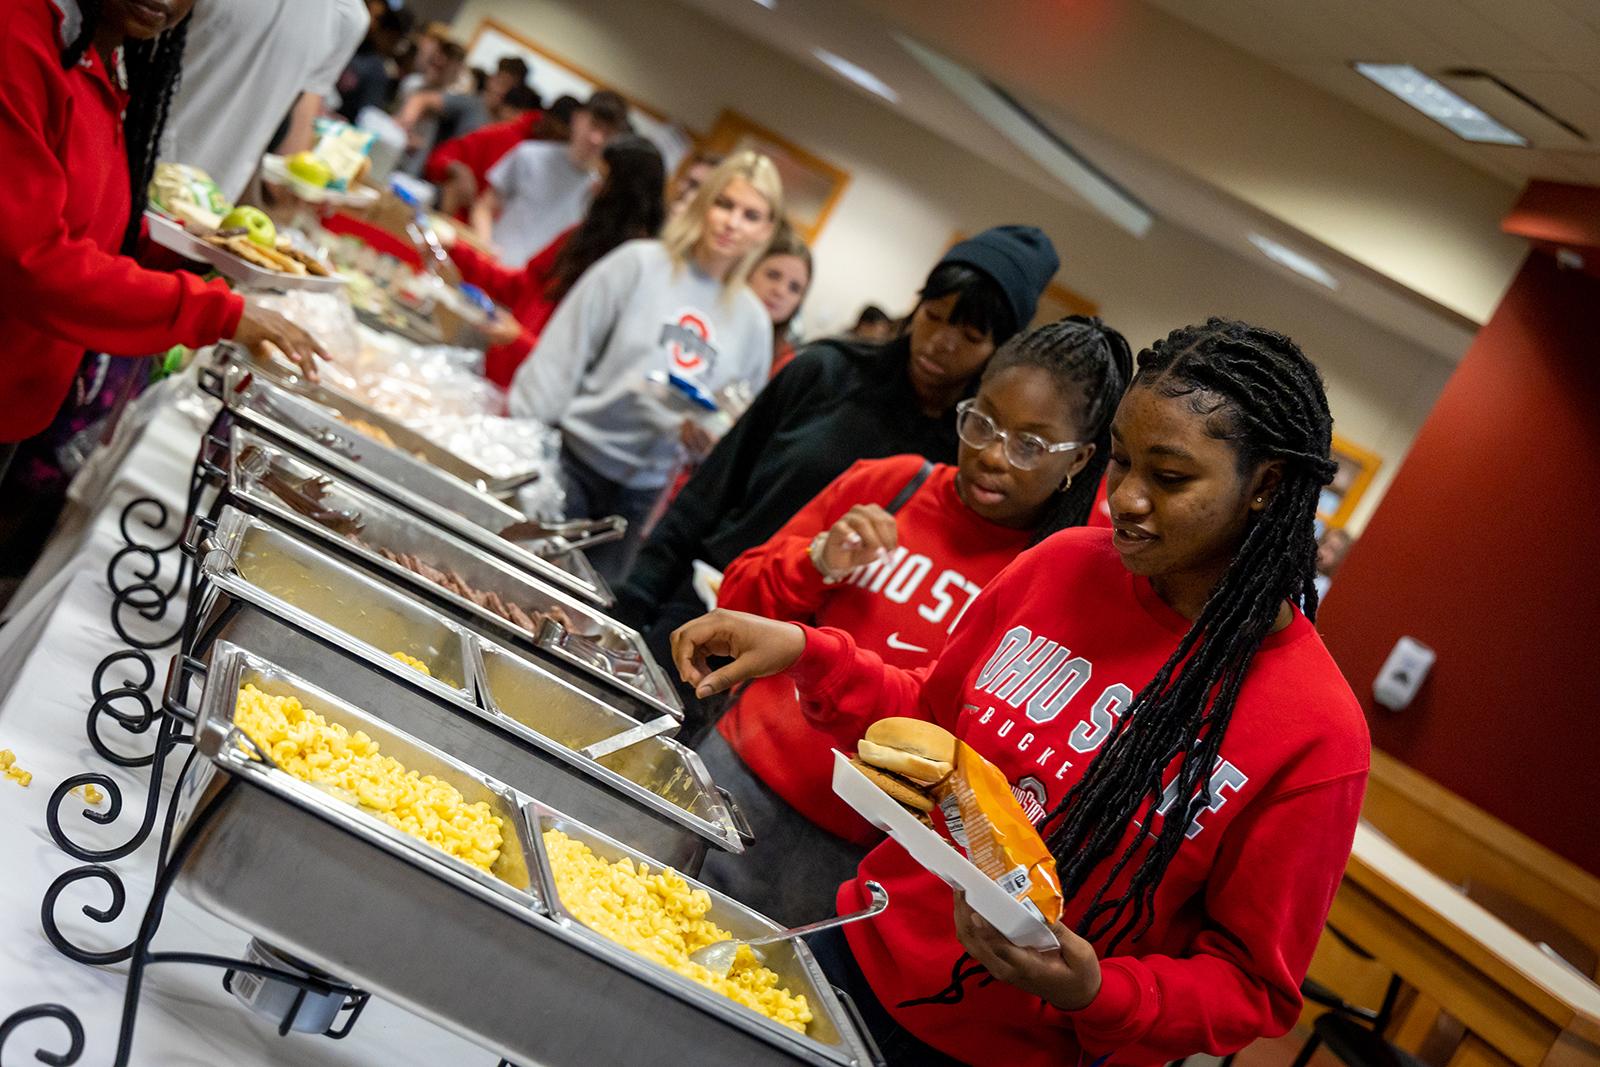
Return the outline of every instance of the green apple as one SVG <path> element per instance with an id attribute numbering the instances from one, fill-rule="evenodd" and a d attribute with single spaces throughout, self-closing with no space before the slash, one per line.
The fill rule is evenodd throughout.
<path id="1" fill-rule="evenodd" d="M 276 240 L 276 229 L 270 218 L 258 208 L 247 206 L 238 206 L 224 216 L 219 228 L 224 230 L 239 228 L 245 228 L 248 237 L 252 242 L 265 247 L 274 247 Z"/>
<path id="2" fill-rule="evenodd" d="M 300 180 L 317 187 L 326 187 L 333 178 L 332 171 L 326 163 L 310 151 L 303 151 L 289 157 L 286 164 L 289 173 Z"/>

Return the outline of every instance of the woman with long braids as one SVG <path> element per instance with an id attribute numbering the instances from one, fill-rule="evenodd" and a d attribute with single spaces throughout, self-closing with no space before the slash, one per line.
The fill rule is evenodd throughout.
<path id="1" fill-rule="evenodd" d="M 0 472 L 19 442 L 45 430 L 59 413 L 86 352 L 140 357 L 181 344 L 200 346 L 228 337 L 252 347 L 271 343 L 312 373 L 318 343 L 288 320 L 233 293 L 222 281 L 205 282 L 193 274 L 144 269 L 134 257 L 141 244 L 143 210 L 165 119 L 181 68 L 187 18 L 195 0 L 3 0 L 6 31 L 0 42 L 0 157 L 6 165 L 6 188 L 0 199 L 0 335 L 7 349 L 0 361 Z"/>
<path id="2" fill-rule="evenodd" d="M 1022 556 L 979 594 L 936 663 L 921 673 L 896 670 L 841 632 L 718 612 L 683 626 L 673 640 L 679 670 L 705 694 L 786 669 L 811 715 L 835 731 L 891 715 L 917 715 L 945 725 L 1005 773 L 1055 855 L 1066 904 L 1058 951 L 1014 947 L 891 841 L 877 847 L 838 893 L 841 912 L 862 906 L 869 877 L 889 889 L 889 910 L 816 947 L 826 969 L 862 1006 L 891 1063 L 1156 1064 L 1198 1053 L 1224 1054 L 1293 1026 L 1301 1004 L 1299 989 L 1348 856 L 1368 772 L 1370 744 L 1360 708 L 1316 632 L 1314 513 L 1319 490 L 1332 479 L 1331 418 L 1317 370 L 1287 337 L 1243 323 L 1217 319 L 1175 331 L 1141 355 L 1137 373 L 1113 420 L 1108 485 L 1114 530 L 1064 530 Z M 732 664 L 708 671 L 707 656 L 733 656 Z"/>
<path id="3" fill-rule="evenodd" d="M 957 407 L 958 463 L 937 465 L 915 454 L 860 461 L 831 483 L 766 542 L 740 555 L 726 570 L 717 601 L 727 609 L 847 630 L 860 645 L 907 671 L 931 663 L 977 593 L 1018 554 L 1062 528 L 1084 524 L 1108 461 L 1110 420 L 1132 374 L 1132 353 L 1122 336 L 1098 320 L 1073 316 L 1014 337 L 1001 346 L 983 372 L 977 394 Z M 831 792 L 832 747 L 852 748 L 857 737 L 806 718 L 791 683 L 774 677 L 749 684 L 698 749 L 714 779 L 736 793 L 756 840 L 743 856 L 707 856 L 701 879 L 782 922 L 796 924 L 823 914 L 870 846 L 882 837 Z M 787 855 L 805 855 L 803 870 L 784 863 Z"/>

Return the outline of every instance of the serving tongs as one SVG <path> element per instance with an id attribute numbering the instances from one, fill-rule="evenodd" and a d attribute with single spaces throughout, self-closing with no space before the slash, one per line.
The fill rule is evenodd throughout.
<path id="1" fill-rule="evenodd" d="M 501 529 L 500 537 L 513 541 L 556 541 L 548 547 L 551 554 L 559 554 L 582 549 L 618 540 L 626 534 L 627 520 L 618 514 L 604 518 L 557 521 L 529 520 L 513 523 Z"/>
<path id="2" fill-rule="evenodd" d="M 543 648 L 560 652 L 613 676 L 624 679 L 632 679 L 648 673 L 642 655 L 630 645 L 607 643 L 603 634 L 588 635 L 569 628 L 556 618 L 547 615 L 540 622 L 536 643 Z M 598 759 L 676 728 L 681 724 L 676 717 L 664 714 L 578 750 L 590 759 Z"/>
<path id="3" fill-rule="evenodd" d="M 278 464 L 255 446 L 248 446 L 240 452 L 241 467 L 292 509 L 343 536 L 358 536 L 365 526 L 358 513 L 340 508 L 331 508 L 325 505 L 324 498 L 333 482 L 323 475 L 297 480 L 287 476 Z"/>

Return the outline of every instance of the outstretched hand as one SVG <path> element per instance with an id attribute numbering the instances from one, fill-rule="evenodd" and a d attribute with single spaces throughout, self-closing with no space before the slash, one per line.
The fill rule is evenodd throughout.
<path id="1" fill-rule="evenodd" d="M 744 681 L 780 673 L 798 661 L 805 649 L 805 632 L 796 624 L 771 620 L 745 613 L 719 609 L 691 621 L 674 631 L 671 637 L 672 659 L 682 679 L 695 687 L 696 696 L 702 699 L 727 690 Z M 712 656 L 732 658 L 732 662 L 712 671 L 708 661 Z"/>

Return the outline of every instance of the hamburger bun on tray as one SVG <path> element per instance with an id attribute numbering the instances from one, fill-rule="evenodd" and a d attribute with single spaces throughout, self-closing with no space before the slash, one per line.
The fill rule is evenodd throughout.
<path id="1" fill-rule="evenodd" d="M 886 772 L 858 758 L 851 758 L 851 764 L 879 789 L 898 803 L 922 815 L 926 815 L 933 810 L 934 802 L 931 796 L 911 783 L 891 773 Z"/>
<path id="2" fill-rule="evenodd" d="M 873 723 L 857 746 L 857 755 L 865 762 L 903 777 L 923 786 L 935 786 L 950 774 L 954 767 L 956 739 L 950 732 L 931 722 L 905 717 L 891 717 Z"/>

